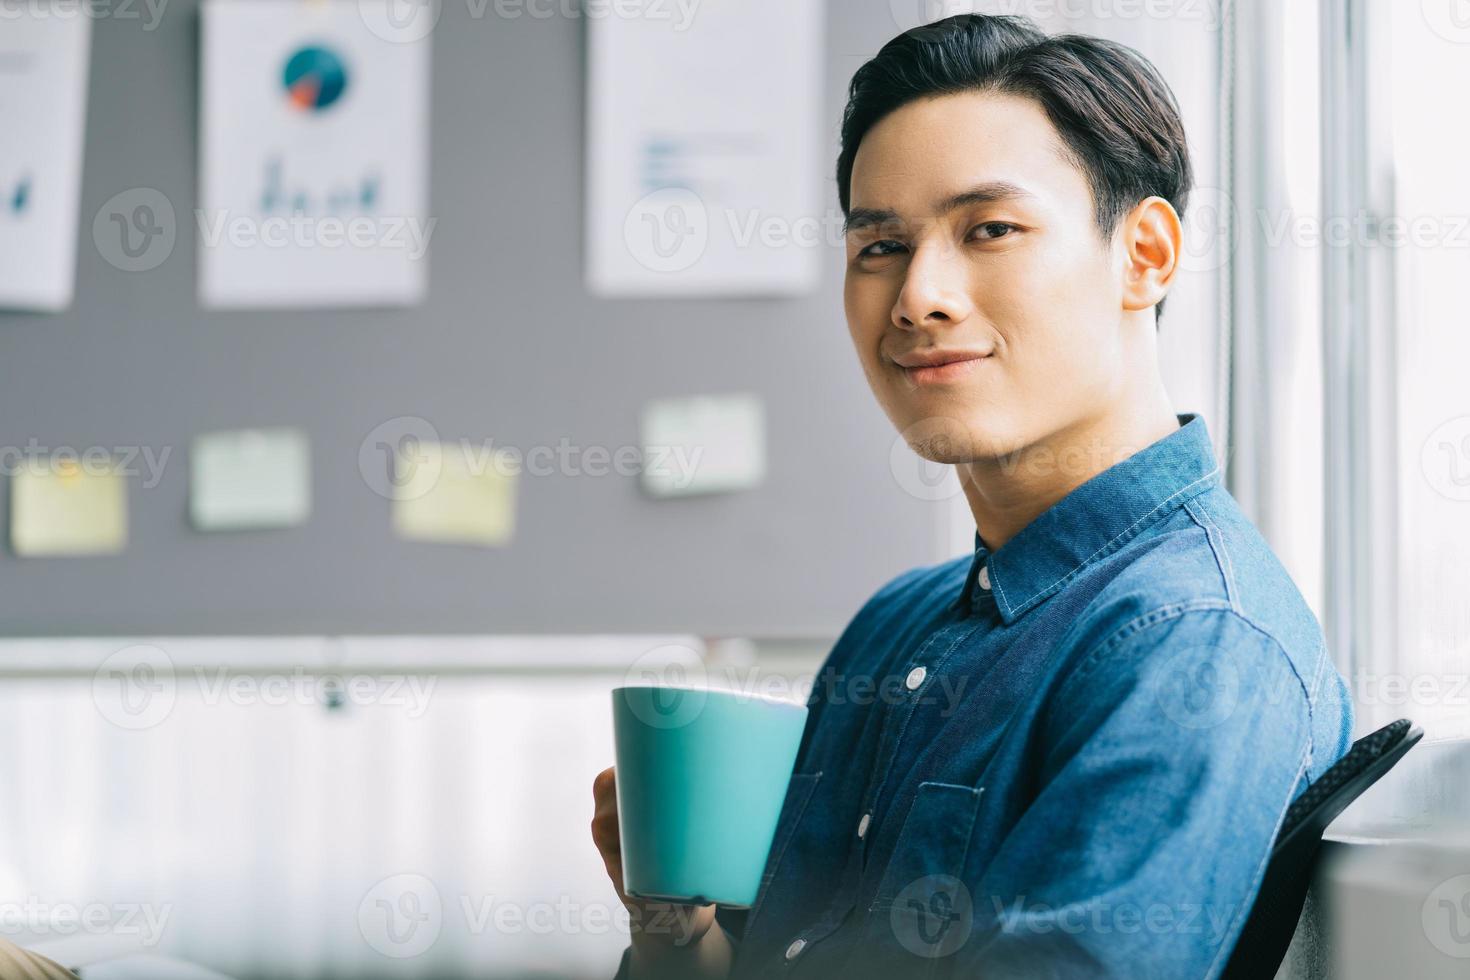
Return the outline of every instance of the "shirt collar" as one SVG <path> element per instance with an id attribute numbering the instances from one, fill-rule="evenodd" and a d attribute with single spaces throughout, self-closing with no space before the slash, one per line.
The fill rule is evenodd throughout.
<path id="1" fill-rule="evenodd" d="M 991 589 L 1003 620 L 1008 624 L 1058 591 L 1082 569 L 1108 555 L 1150 525 L 1182 506 L 1184 502 L 1219 482 L 1220 467 L 1203 418 L 1196 413 L 1178 414 L 1179 429 L 1090 478 L 1046 510 L 992 554 L 986 549 L 976 531 L 976 554 L 957 607 L 967 610 L 977 585 L 978 570 L 987 565 Z"/>

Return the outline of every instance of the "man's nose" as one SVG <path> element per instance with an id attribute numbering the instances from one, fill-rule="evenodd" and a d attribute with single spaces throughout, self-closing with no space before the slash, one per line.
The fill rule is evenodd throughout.
<path id="1" fill-rule="evenodd" d="M 968 279 L 962 257 L 954 248 L 943 245 L 926 245 L 918 248 L 911 259 L 903 287 L 892 311 L 892 319 L 895 325 L 903 329 L 912 329 L 950 324 L 962 321 L 969 312 Z"/>

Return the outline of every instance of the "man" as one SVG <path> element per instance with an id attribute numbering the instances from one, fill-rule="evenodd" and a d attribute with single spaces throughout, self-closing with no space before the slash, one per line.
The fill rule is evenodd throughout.
<path id="1" fill-rule="evenodd" d="M 974 556 L 898 576 L 868 601 L 841 636 L 814 684 L 807 725 L 758 902 L 750 911 L 628 903 L 635 929 L 621 974 L 630 977 L 1216 977 L 1228 958 L 1260 883 L 1271 843 L 1288 804 L 1349 747 L 1352 711 L 1315 619 L 1283 568 L 1225 489 L 1203 418 L 1174 413 L 1158 372 L 1157 315 L 1180 264 L 1181 222 L 1192 177 L 1184 132 L 1169 87 L 1135 51 L 1094 37 L 1045 35 L 1024 19 L 965 15 L 906 33 L 855 74 L 843 125 L 837 187 L 847 222 L 845 311 L 863 370 L 882 407 L 920 456 L 955 465 L 978 528 Z M 621 878 L 612 770 L 598 776 L 593 833 L 616 886 Z"/>

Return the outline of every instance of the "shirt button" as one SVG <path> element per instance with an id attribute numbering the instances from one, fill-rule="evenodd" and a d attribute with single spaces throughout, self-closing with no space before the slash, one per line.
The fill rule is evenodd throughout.
<path id="1" fill-rule="evenodd" d="M 791 943 L 787 948 L 785 952 L 785 959 L 789 961 L 794 959 L 799 956 L 806 946 L 806 940 L 798 938 Z"/>
<path id="2" fill-rule="evenodd" d="M 871 814 L 865 813 L 860 820 L 857 831 L 857 835 L 859 839 L 864 838 L 870 824 Z"/>
<path id="3" fill-rule="evenodd" d="M 978 574 L 978 584 L 980 588 L 987 591 L 991 589 L 991 580 L 988 565 L 981 567 Z"/>
<path id="4" fill-rule="evenodd" d="M 905 684 L 908 690 L 912 691 L 917 689 L 923 682 L 927 675 L 926 667 L 919 666 L 912 669 L 906 677 Z"/>

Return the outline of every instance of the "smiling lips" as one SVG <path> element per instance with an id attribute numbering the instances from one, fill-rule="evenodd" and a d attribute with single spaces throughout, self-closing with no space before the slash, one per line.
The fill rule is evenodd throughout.
<path id="1" fill-rule="evenodd" d="M 907 378 L 915 384 L 934 384 L 951 383 L 968 377 L 982 361 L 992 355 L 990 351 L 975 351 L 930 349 L 898 355 L 892 359 L 904 372 Z"/>

